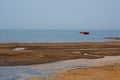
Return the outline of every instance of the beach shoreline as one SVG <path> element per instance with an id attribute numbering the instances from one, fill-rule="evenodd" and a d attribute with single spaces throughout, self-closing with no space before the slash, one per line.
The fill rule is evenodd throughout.
<path id="1" fill-rule="evenodd" d="M 93 67 L 82 68 L 78 68 L 67 70 L 62 70 L 55 73 L 58 74 L 54 77 L 52 76 L 48 79 L 51 80 L 119 80 L 120 78 L 119 73 L 120 75 L 120 64 L 113 64 L 105 66 Z M 36 79 L 30 78 L 25 80 L 40 80 L 38 79 L 43 80 L 41 79 L 36 77 Z"/>
<path id="2" fill-rule="evenodd" d="M 74 59 L 94 59 L 103 58 L 105 56 L 115 56 L 120 55 L 120 42 L 70 42 L 72 43 L 68 42 L 70 43 L 0 43 L 0 66 L 19 66 L 26 65 L 41 64 L 54 62 L 58 61 Z"/>
<path id="3" fill-rule="evenodd" d="M 120 78 L 119 73 L 120 75 L 120 56 L 105 56 L 104 58 L 94 59 L 81 59 L 71 60 L 61 61 L 57 63 L 52 63 L 43 65 L 33 66 L 31 67 L 35 67 L 39 70 L 41 70 L 41 66 L 48 66 L 45 68 L 51 72 L 47 72 L 46 75 L 32 76 L 29 77 L 24 80 L 94 80 L 98 79 L 103 80 L 119 80 Z M 102 74 L 103 76 L 100 75 Z M 50 71 L 51 70 L 53 71 Z"/>

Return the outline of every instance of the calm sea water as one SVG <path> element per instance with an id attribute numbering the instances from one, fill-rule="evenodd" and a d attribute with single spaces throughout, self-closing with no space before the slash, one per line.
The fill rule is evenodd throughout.
<path id="1" fill-rule="evenodd" d="M 100 41 L 111 41 L 107 39 L 104 38 L 107 37 L 120 36 L 120 30 L 91 30 L 87 32 L 91 32 L 90 33 L 89 35 L 82 35 L 78 33 L 82 30 L 0 30 L 0 43 L 7 42 L 90 42 L 97 41 L 95 42 Z"/>

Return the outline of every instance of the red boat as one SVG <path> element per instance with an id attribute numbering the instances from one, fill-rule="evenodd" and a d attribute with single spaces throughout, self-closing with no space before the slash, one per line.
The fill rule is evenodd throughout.
<path id="1" fill-rule="evenodd" d="M 88 32 L 80 32 L 80 34 L 86 34 L 84 35 L 89 34 L 91 33 Z"/>

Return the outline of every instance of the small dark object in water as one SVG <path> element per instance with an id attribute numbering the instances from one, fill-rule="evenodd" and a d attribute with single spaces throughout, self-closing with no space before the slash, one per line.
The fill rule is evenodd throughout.
<path id="1" fill-rule="evenodd" d="M 88 32 L 80 32 L 80 34 L 85 34 L 86 35 L 91 33 Z"/>

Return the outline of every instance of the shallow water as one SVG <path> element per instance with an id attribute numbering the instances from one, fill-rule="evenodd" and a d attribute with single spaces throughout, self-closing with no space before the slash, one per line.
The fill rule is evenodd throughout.
<path id="1" fill-rule="evenodd" d="M 6 67 L 4 66 L 0 67 L 0 80 L 24 80 L 29 77 L 36 76 L 46 76 L 51 75 L 49 74 L 57 70 L 64 69 L 68 69 L 80 67 L 86 67 L 95 66 L 99 66 L 108 65 L 112 63 L 120 63 L 120 56 L 105 56 L 107 57 L 96 59 L 77 59 L 62 61 L 52 63 L 42 64 L 35 65 L 23 66 L 17 66 L 9 67 L 11 66 Z"/>

